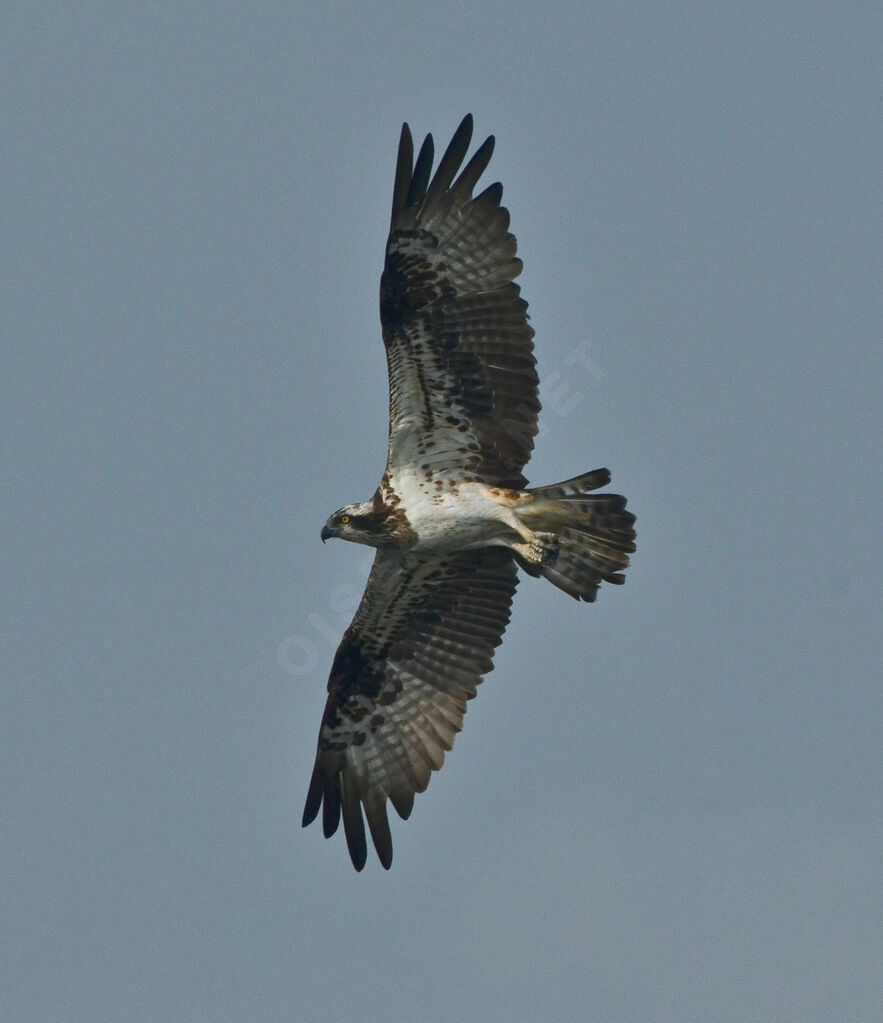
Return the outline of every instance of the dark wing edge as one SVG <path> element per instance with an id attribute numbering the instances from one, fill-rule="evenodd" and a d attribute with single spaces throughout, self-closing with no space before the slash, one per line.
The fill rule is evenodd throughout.
<path id="1" fill-rule="evenodd" d="M 483 676 L 493 668 L 493 655 L 507 625 L 518 572 L 510 552 L 500 547 L 449 555 L 434 561 L 407 561 L 391 550 L 379 551 L 361 604 L 337 651 L 328 683 L 329 694 L 320 730 L 317 753 L 303 816 L 304 828 L 321 813 L 325 838 L 336 833 L 342 816 L 349 854 L 356 870 L 362 870 L 367 858 L 365 818 L 381 865 L 388 870 L 392 861 L 392 842 L 387 813 L 387 799 L 404 820 L 410 815 L 415 794 L 426 789 L 433 771 L 439 770 L 462 725 L 467 701 L 473 697 Z"/>
<path id="2" fill-rule="evenodd" d="M 412 137 L 407 124 L 403 126 L 398 153 L 390 229 L 381 286 L 381 318 L 390 374 L 390 469 L 412 454 L 410 446 L 399 450 L 396 430 L 401 426 L 413 438 L 431 470 L 460 469 L 462 474 L 494 485 L 520 487 L 527 483 L 521 472 L 532 451 L 539 410 L 538 381 L 526 304 L 514 279 L 522 272 L 506 209 L 501 206 L 502 186 L 495 182 L 474 198 L 471 192 L 490 161 L 495 141 L 490 135 L 460 171 L 472 138 L 472 117 L 465 116 L 430 179 L 434 149 L 431 135 L 426 136 L 414 163 Z"/>

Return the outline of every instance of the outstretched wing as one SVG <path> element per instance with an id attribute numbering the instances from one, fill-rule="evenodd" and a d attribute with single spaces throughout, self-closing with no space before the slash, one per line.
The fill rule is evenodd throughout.
<path id="1" fill-rule="evenodd" d="M 363 599 L 337 650 L 328 684 L 329 694 L 319 735 L 317 755 L 303 816 L 304 827 L 313 822 L 322 806 L 324 835 L 329 838 L 337 829 L 342 815 L 351 860 L 358 871 L 365 865 L 367 850 L 362 807 L 381 863 L 388 869 L 393 857 L 386 803 L 388 798 L 402 818 L 409 817 L 415 793 L 425 790 L 432 771 L 439 769 L 461 726 L 467 700 L 473 697 L 483 675 L 492 668 L 492 657 L 507 624 L 517 580 L 515 563 L 507 549 L 495 548 L 451 554 L 437 560 L 423 560 L 388 549 L 378 550 Z"/>
<path id="2" fill-rule="evenodd" d="M 380 292 L 381 318 L 390 379 L 390 424 L 388 470 L 396 476 L 406 469 L 480 480 L 493 485 L 519 488 L 527 482 L 521 472 L 532 451 L 540 403 L 527 305 L 514 281 L 521 271 L 514 237 L 508 232 L 509 214 L 500 204 L 503 186 L 496 182 L 473 199 L 472 190 L 492 156 L 494 138 L 489 136 L 457 176 L 471 140 L 473 120 L 469 114 L 460 125 L 430 182 L 434 143 L 428 134 L 413 165 L 413 143 L 407 123 L 403 127 L 399 147 L 390 230 Z"/>

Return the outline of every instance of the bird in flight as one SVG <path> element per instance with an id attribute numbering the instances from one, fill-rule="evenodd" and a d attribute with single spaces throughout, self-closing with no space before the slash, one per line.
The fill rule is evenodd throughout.
<path id="1" fill-rule="evenodd" d="M 545 578 L 576 600 L 593 601 L 600 582 L 621 583 L 635 545 L 634 519 L 621 495 L 592 493 L 610 482 L 608 469 L 598 469 L 557 484 L 530 488 L 522 471 L 532 451 L 540 404 L 528 307 L 514 281 L 522 269 L 499 182 L 472 194 L 493 153 L 494 137 L 487 138 L 460 170 L 473 136 L 471 114 L 458 127 L 433 176 L 433 138 L 427 134 L 414 163 L 412 136 L 405 123 L 399 142 L 390 227 L 380 288 L 380 313 L 389 374 L 389 437 L 387 466 L 373 498 L 336 510 L 321 530 L 322 541 L 335 537 L 377 548 L 364 596 L 335 654 L 303 818 L 305 828 L 321 813 L 325 837 L 335 834 L 342 816 L 351 863 L 360 871 L 367 860 L 365 818 L 380 862 L 388 870 L 393 857 L 387 802 L 405 819 L 461 729 L 467 703 L 488 671 L 507 624 L 519 567 L 530 576 Z"/>

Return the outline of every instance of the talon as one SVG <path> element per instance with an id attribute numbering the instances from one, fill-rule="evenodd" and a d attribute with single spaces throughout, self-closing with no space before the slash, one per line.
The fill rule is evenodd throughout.
<path id="1" fill-rule="evenodd" d="M 553 533 L 547 532 L 536 532 L 532 539 L 532 543 L 538 555 L 538 563 L 545 565 L 552 565 L 557 561 L 559 554 L 559 544 L 557 536 Z"/>
<path id="2" fill-rule="evenodd" d="M 559 556 L 559 547 L 557 542 L 553 545 L 545 548 L 541 550 L 541 560 L 543 565 L 548 566 L 554 565 L 557 561 Z"/>
<path id="3" fill-rule="evenodd" d="M 513 544 L 512 549 L 518 553 L 524 560 L 531 564 L 546 566 L 554 565 L 558 558 L 560 550 L 558 540 L 553 533 L 534 533 L 530 542 Z"/>

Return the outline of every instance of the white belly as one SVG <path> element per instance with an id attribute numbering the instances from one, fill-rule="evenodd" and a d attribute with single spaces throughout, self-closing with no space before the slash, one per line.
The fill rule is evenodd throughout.
<path id="1" fill-rule="evenodd" d="M 435 480 L 413 479 L 397 479 L 396 488 L 411 527 L 417 535 L 417 546 L 441 550 L 447 548 L 459 550 L 507 543 L 518 536 L 509 523 L 514 519 L 512 509 L 493 494 L 492 489 L 481 483 L 441 480 L 439 485 Z"/>

